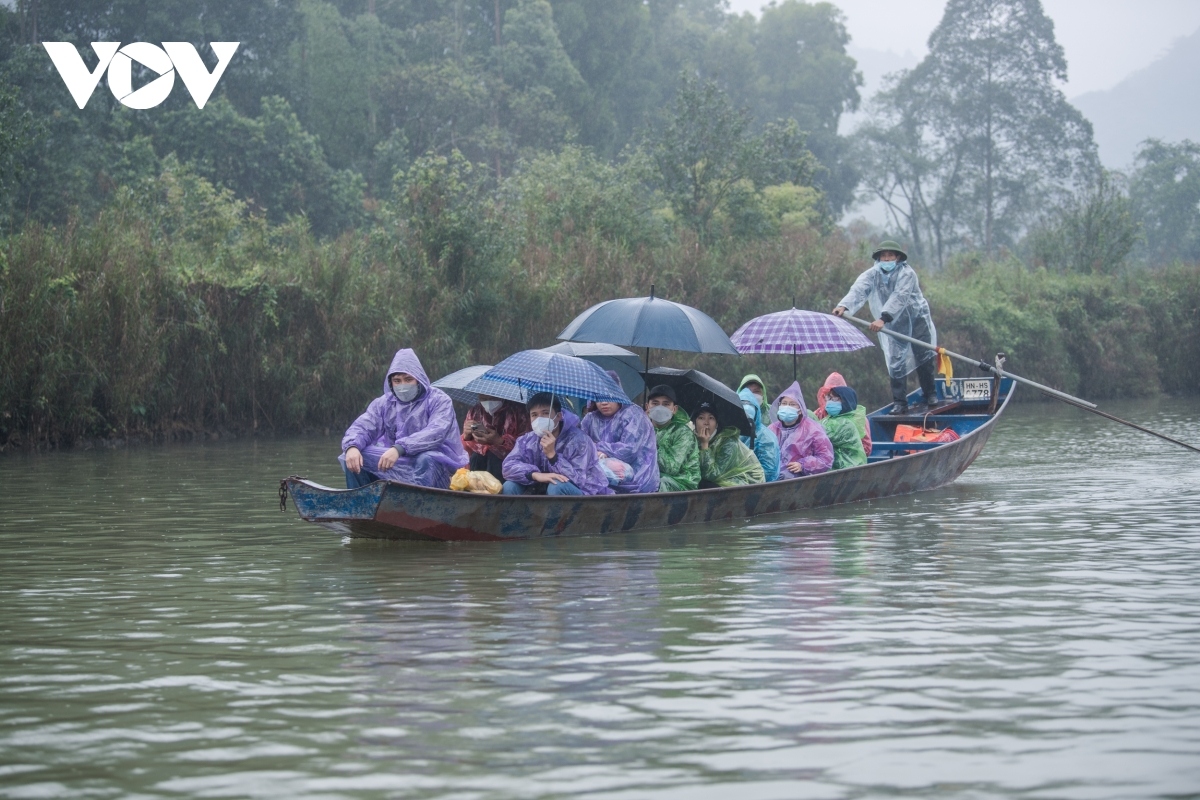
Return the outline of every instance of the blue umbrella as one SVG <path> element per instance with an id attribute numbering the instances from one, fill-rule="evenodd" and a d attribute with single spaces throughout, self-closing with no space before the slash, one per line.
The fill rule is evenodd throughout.
<path id="1" fill-rule="evenodd" d="M 629 347 L 640 347 L 692 352 L 740 355 L 738 351 L 722 328 L 709 316 L 695 308 L 654 297 L 653 285 L 650 297 L 617 299 L 603 302 L 590 308 L 578 316 L 558 335 L 558 339 L 579 342 L 600 342 Z"/>
<path id="2" fill-rule="evenodd" d="M 612 379 L 598 365 L 573 356 L 539 350 L 525 350 L 510 356 L 464 387 L 467 391 L 476 391 L 476 385 L 483 381 L 492 381 L 516 386 L 531 395 L 543 392 L 601 402 L 631 403 L 630 399 Z"/>
<path id="3" fill-rule="evenodd" d="M 632 399 L 646 388 L 641 373 L 644 369 L 642 359 L 636 354 L 617 346 L 604 343 L 590 343 L 561 342 L 541 349 L 545 351 L 575 356 L 596 364 L 606 371 L 611 370 L 619 376 L 621 387 Z"/>
<path id="4" fill-rule="evenodd" d="M 523 403 L 527 399 L 526 394 L 517 386 L 502 382 L 480 379 L 488 370 L 492 369 L 492 365 L 475 365 L 457 371 L 432 382 L 433 386 L 441 389 L 454 400 L 472 406 L 479 402 L 479 394 Z M 465 389 L 468 384 L 473 384 L 472 390 Z"/>

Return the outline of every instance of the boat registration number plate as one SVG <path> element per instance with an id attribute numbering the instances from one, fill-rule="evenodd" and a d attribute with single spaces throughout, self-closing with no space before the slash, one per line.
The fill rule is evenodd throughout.
<path id="1" fill-rule="evenodd" d="M 962 383 L 962 399 L 965 401 L 976 400 L 990 400 L 992 380 L 986 378 L 982 379 L 965 379 Z"/>

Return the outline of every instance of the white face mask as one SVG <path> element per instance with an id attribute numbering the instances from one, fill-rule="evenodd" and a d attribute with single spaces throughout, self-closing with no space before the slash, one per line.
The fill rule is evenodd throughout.
<path id="1" fill-rule="evenodd" d="M 420 386 L 417 382 L 412 384 L 408 384 L 392 385 L 392 391 L 396 398 L 402 402 L 410 402 L 415 399 L 420 391 Z"/>
<path id="2" fill-rule="evenodd" d="M 660 405 L 656 405 L 651 407 L 647 414 L 651 421 L 658 426 L 664 425 L 671 421 L 674 415 L 668 407 Z"/>
<path id="3" fill-rule="evenodd" d="M 484 410 L 490 415 L 495 414 L 502 406 L 502 401 L 496 400 L 485 400 L 480 402 Z"/>
<path id="4" fill-rule="evenodd" d="M 531 425 L 533 432 L 540 437 L 552 432 L 556 424 L 555 419 L 548 417 L 538 417 L 533 419 Z"/>
<path id="5" fill-rule="evenodd" d="M 749 404 L 744 403 L 743 406 L 746 415 L 748 419 L 752 421 L 755 419 L 757 411 L 757 407 Z"/>

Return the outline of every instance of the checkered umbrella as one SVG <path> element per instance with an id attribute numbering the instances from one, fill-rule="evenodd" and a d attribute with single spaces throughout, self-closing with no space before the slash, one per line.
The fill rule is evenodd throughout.
<path id="1" fill-rule="evenodd" d="M 603 369 L 594 363 L 572 356 L 540 350 L 525 350 L 510 356 L 464 387 L 468 391 L 475 390 L 477 381 L 493 381 L 517 386 L 526 392 L 528 396 L 542 392 L 600 402 L 631 403 L 630 399 Z"/>
<path id="2" fill-rule="evenodd" d="M 526 394 L 517 386 L 496 381 L 481 380 L 481 376 L 491 369 L 492 365 L 475 365 L 457 371 L 432 382 L 433 386 L 441 389 L 454 400 L 473 407 L 479 400 L 479 394 L 523 403 L 527 398 Z M 471 391 L 465 388 L 470 383 Z"/>
<path id="3" fill-rule="evenodd" d="M 836 352 L 851 351 L 875 345 L 849 322 L 829 314 L 793 308 L 789 310 L 765 315 L 752 319 L 739 328 L 730 338 L 740 353 L 789 353 L 793 354 L 794 376 L 796 371 L 795 355 L 807 353 Z"/>

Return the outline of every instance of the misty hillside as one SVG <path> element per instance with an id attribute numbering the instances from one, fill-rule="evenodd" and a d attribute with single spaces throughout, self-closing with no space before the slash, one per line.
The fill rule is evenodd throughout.
<path id="1" fill-rule="evenodd" d="M 1138 143 L 1152 137 L 1174 142 L 1184 139 L 1200 141 L 1200 104 L 1196 104 L 1197 88 L 1200 84 L 1200 63 L 1194 55 L 1200 44 L 1200 29 L 1176 42 L 1166 54 L 1146 68 L 1134 73 L 1109 90 L 1083 94 L 1072 101 L 1093 123 L 1102 161 L 1108 168 L 1124 168 L 1132 162 Z"/>

